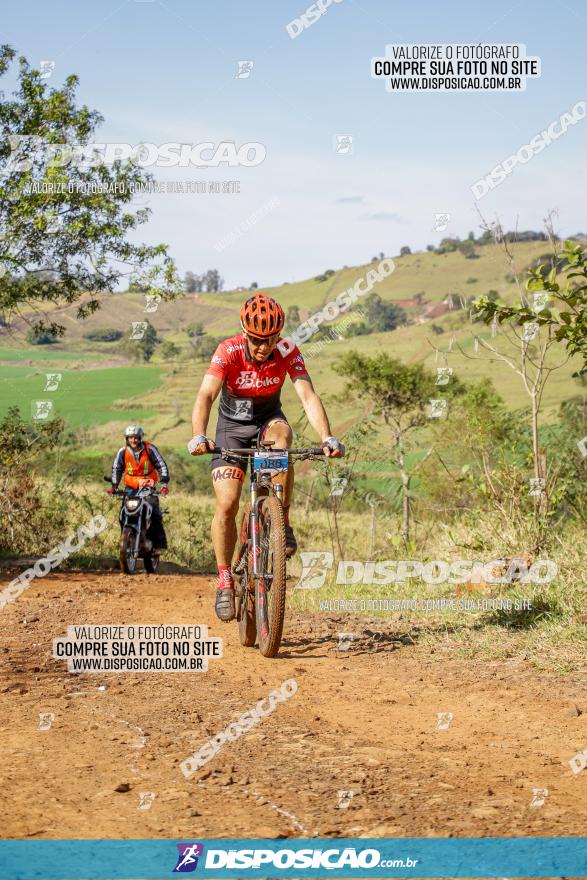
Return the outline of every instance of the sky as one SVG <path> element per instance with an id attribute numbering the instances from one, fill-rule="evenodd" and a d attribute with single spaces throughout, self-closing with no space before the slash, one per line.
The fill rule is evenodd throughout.
<path id="1" fill-rule="evenodd" d="M 584 206 L 587 200 L 587 119 L 582 119 L 525 164 L 518 164 L 501 184 L 476 203 L 470 186 L 587 96 L 584 65 L 587 4 L 576 1 L 554 5 L 538 0 L 475 2 L 344 0 L 332 3 L 318 20 L 292 40 L 285 27 L 308 8 L 307 0 L 216 0 L 215 4 L 188 0 L 51 0 L 22 0 L 3 8 L 1 42 L 10 44 L 35 67 L 44 59 L 56 63 L 47 85 L 59 85 L 71 72 L 79 75 L 78 99 L 104 116 L 97 141 L 120 143 L 260 143 L 266 152 L 264 160 L 254 167 L 153 169 L 157 180 L 183 182 L 240 181 L 240 193 L 160 193 L 147 197 L 152 216 L 136 238 L 151 244 L 166 241 L 181 273 L 218 268 L 228 289 L 257 282 L 260 288 L 300 280 L 331 269 L 368 262 L 377 253 L 395 256 L 403 245 L 419 250 L 447 235 L 480 234 L 480 212 L 488 223 L 498 218 L 505 228 L 540 229 L 548 210 L 556 210 L 555 227 L 562 237 L 587 230 Z M 522 92 L 386 92 L 384 81 L 371 78 L 371 58 L 384 56 L 388 43 L 524 43 L 530 56 L 541 57 L 541 77 L 528 79 Z M 352 153 L 337 153 L 334 148 L 338 136 L 352 136 Z M 236 77 L 240 60 L 254 62 L 249 77 Z M 451 215 L 444 231 L 434 229 L 436 213 Z M 4 76 L 2 86 L 9 92 L 14 78 Z"/>

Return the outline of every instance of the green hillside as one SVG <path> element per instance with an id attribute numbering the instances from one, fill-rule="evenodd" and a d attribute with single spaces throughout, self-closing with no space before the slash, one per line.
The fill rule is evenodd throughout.
<path id="1" fill-rule="evenodd" d="M 61 370 L 64 380 L 54 396 L 56 414 L 65 417 L 71 425 L 100 426 L 99 436 L 115 436 L 123 424 L 133 419 L 149 420 L 149 431 L 168 447 L 183 448 L 189 433 L 189 420 L 193 399 L 208 360 L 194 360 L 185 327 L 199 321 L 210 337 L 229 336 L 239 331 L 238 312 L 246 292 L 233 291 L 207 294 L 185 294 L 172 302 L 162 302 L 155 313 L 145 313 L 145 298 L 140 294 L 103 294 L 101 309 L 85 321 L 76 320 L 76 306 L 54 309 L 49 313 L 66 327 L 66 337 L 56 345 L 30 346 L 24 342 L 26 324 L 16 325 L 12 334 L 0 333 L 0 361 L 3 373 L 0 415 L 11 405 L 18 404 L 26 415 L 32 400 L 49 396 L 43 393 L 45 370 Z M 449 253 L 421 252 L 394 258 L 396 270 L 373 289 L 386 301 L 402 303 L 413 323 L 389 332 L 328 342 L 315 357 L 314 339 L 302 346 L 317 388 L 327 401 L 345 387 L 336 367 L 337 356 L 351 348 L 369 354 L 384 350 L 410 363 L 423 362 L 431 369 L 443 362 L 433 346 L 445 352 L 453 344 L 447 360 L 459 378 L 470 381 L 490 376 L 510 407 L 517 408 L 528 404 L 520 379 L 503 363 L 474 352 L 473 339 L 475 334 L 491 339 L 491 329 L 480 323 L 472 324 L 467 310 L 458 307 L 458 297 L 480 296 L 494 289 L 502 301 L 514 301 L 518 290 L 501 250 L 494 244 L 477 247 L 478 259 L 467 259 L 458 251 Z M 267 289 L 286 309 L 298 305 L 302 321 L 375 267 L 374 263 L 340 269 L 323 281 L 312 279 Z M 120 350 L 120 343 L 92 343 L 83 337 L 93 329 L 108 327 L 128 332 L 132 321 L 150 320 L 161 339 L 174 341 L 181 354 L 171 362 L 163 362 L 159 347 L 150 365 L 132 365 Z M 544 396 L 545 419 L 553 418 L 560 401 L 578 392 L 571 374 L 578 366 L 578 360 L 553 373 Z M 517 243 L 514 249 L 516 270 L 524 279 L 526 267 L 548 251 L 546 242 Z M 332 411 L 335 429 L 342 430 L 356 419 L 356 406 L 338 404 Z M 294 421 L 300 408 L 290 383 L 284 390 L 284 406 Z M 450 294 L 457 308 L 442 307 Z M 428 313 L 435 305 L 441 313 L 430 319 Z M 422 294 L 420 304 L 413 302 L 414 294 Z M 445 332 L 433 333 L 432 324 Z"/>

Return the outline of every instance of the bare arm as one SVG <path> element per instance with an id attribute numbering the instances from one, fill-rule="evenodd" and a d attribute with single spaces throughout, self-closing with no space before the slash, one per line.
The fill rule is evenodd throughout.
<path id="1" fill-rule="evenodd" d="M 203 379 L 195 401 L 192 413 L 192 426 L 193 436 L 201 435 L 205 435 L 208 425 L 211 409 L 214 402 L 218 396 L 222 387 L 222 380 L 215 376 L 206 374 Z"/>
<path id="2" fill-rule="evenodd" d="M 322 441 L 331 435 L 331 430 L 328 418 L 322 402 L 319 396 L 316 392 L 310 379 L 301 377 L 294 380 L 294 387 L 310 423 Z"/>

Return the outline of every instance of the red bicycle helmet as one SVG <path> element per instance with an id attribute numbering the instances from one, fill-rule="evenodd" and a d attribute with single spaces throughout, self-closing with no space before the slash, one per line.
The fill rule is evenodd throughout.
<path id="1" fill-rule="evenodd" d="M 273 299 L 260 292 L 243 303 L 240 314 L 241 326 L 244 331 L 258 337 L 269 337 L 280 332 L 285 324 L 285 316 L 282 307 Z"/>

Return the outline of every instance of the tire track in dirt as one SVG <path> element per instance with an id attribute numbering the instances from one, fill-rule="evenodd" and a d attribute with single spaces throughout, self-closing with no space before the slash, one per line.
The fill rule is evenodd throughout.
<path id="1" fill-rule="evenodd" d="M 568 700 L 586 707 L 584 683 L 537 673 L 523 658 L 483 664 L 452 657 L 441 645 L 424 646 L 417 623 L 406 618 L 385 621 L 289 612 L 280 657 L 268 661 L 255 649 L 241 648 L 235 625 L 223 625 L 213 616 L 213 579 L 193 576 L 56 573 L 36 582 L 18 600 L 0 611 L 0 744 L 3 750 L 2 784 L 5 797 L 0 814 L 5 837 L 69 837 L 294 836 L 566 836 L 584 833 L 587 771 L 574 775 L 566 762 L 587 745 L 587 713 L 569 715 Z M 208 673 L 67 674 L 65 662 L 51 657 L 51 639 L 64 635 L 67 625 L 151 623 L 208 624 L 211 635 L 224 638 L 224 658 L 210 662 Z M 298 692 L 238 740 L 226 744 L 206 766 L 185 780 L 179 763 L 289 677 L 297 680 Z M 352 629 L 357 634 L 350 651 L 337 651 L 337 632 Z M 533 788 L 549 789 L 544 805 L 532 808 Z M 38 730 L 41 711 L 56 715 L 49 731 Z M 139 809 L 141 791 L 155 794 L 151 807 Z M 438 729 L 438 713 L 453 713 L 447 729 Z"/>

